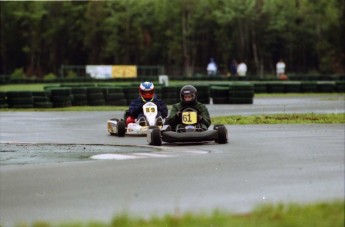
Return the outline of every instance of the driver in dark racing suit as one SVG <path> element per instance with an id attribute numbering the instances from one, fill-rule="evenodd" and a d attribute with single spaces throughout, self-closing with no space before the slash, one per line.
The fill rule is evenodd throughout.
<path id="1" fill-rule="evenodd" d="M 197 90 L 194 86 L 190 85 L 186 85 L 180 89 L 180 102 L 177 103 L 173 105 L 169 115 L 167 119 L 168 124 L 171 126 L 173 131 L 175 131 L 178 124 L 181 124 L 181 114 L 184 109 L 188 108 L 192 108 L 196 110 L 198 115 L 197 119 L 199 124 L 203 130 L 207 130 L 208 128 L 211 124 L 211 119 L 208 110 L 204 104 L 197 101 Z"/>
<path id="2" fill-rule="evenodd" d="M 154 86 L 152 82 L 149 82 L 145 81 L 147 82 L 142 82 L 139 87 L 139 97 L 131 101 L 130 105 L 129 106 L 129 115 L 126 119 L 126 126 L 130 123 L 135 123 L 136 119 L 140 120 L 145 118 L 142 107 L 147 102 L 152 102 L 156 104 L 158 110 L 157 121 L 159 118 L 162 123 L 162 118 L 166 118 L 168 114 L 168 110 L 165 102 L 157 97 Z"/>

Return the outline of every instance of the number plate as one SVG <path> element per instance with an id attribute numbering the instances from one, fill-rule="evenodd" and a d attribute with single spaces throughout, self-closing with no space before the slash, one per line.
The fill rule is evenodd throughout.
<path id="1" fill-rule="evenodd" d="M 157 110 L 157 108 L 153 107 L 145 107 L 144 110 L 145 113 L 155 113 Z"/>
<path id="2" fill-rule="evenodd" d="M 195 112 L 183 112 L 182 115 L 182 123 L 185 124 L 189 125 L 190 124 L 196 124 L 197 122 L 197 113 Z"/>

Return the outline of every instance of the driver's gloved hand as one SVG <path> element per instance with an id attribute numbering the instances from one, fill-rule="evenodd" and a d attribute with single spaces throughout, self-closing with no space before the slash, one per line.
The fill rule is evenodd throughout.
<path id="1" fill-rule="evenodd" d="M 181 118 L 182 113 L 180 111 L 176 113 L 176 117 L 179 118 Z"/>
<path id="2" fill-rule="evenodd" d="M 200 115 L 198 115 L 197 120 L 199 123 L 202 119 L 202 116 Z"/>

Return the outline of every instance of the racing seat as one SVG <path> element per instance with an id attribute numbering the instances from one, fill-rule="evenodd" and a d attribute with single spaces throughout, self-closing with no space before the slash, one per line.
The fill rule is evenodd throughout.
<path id="1" fill-rule="evenodd" d="M 163 126 L 163 121 L 162 117 L 157 117 L 156 120 L 155 125 L 158 126 Z"/>
<path id="2" fill-rule="evenodd" d="M 147 126 L 148 124 L 145 118 L 144 117 L 140 117 L 138 120 L 138 124 L 141 126 Z"/>

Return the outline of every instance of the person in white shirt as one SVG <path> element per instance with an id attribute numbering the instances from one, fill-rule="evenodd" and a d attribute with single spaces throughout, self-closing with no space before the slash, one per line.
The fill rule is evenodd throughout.
<path id="1" fill-rule="evenodd" d="M 247 69 L 247 65 L 242 61 L 241 61 L 237 68 L 237 73 L 239 77 L 245 77 L 246 75 Z"/>
<path id="2" fill-rule="evenodd" d="M 217 72 L 217 66 L 213 58 L 211 58 L 209 64 L 208 62 L 207 71 L 209 77 L 214 76 L 216 76 Z"/>
<path id="3" fill-rule="evenodd" d="M 276 71 L 278 80 L 281 76 L 285 75 L 285 71 L 286 65 L 282 59 L 281 59 L 277 62 L 276 67 Z"/>

